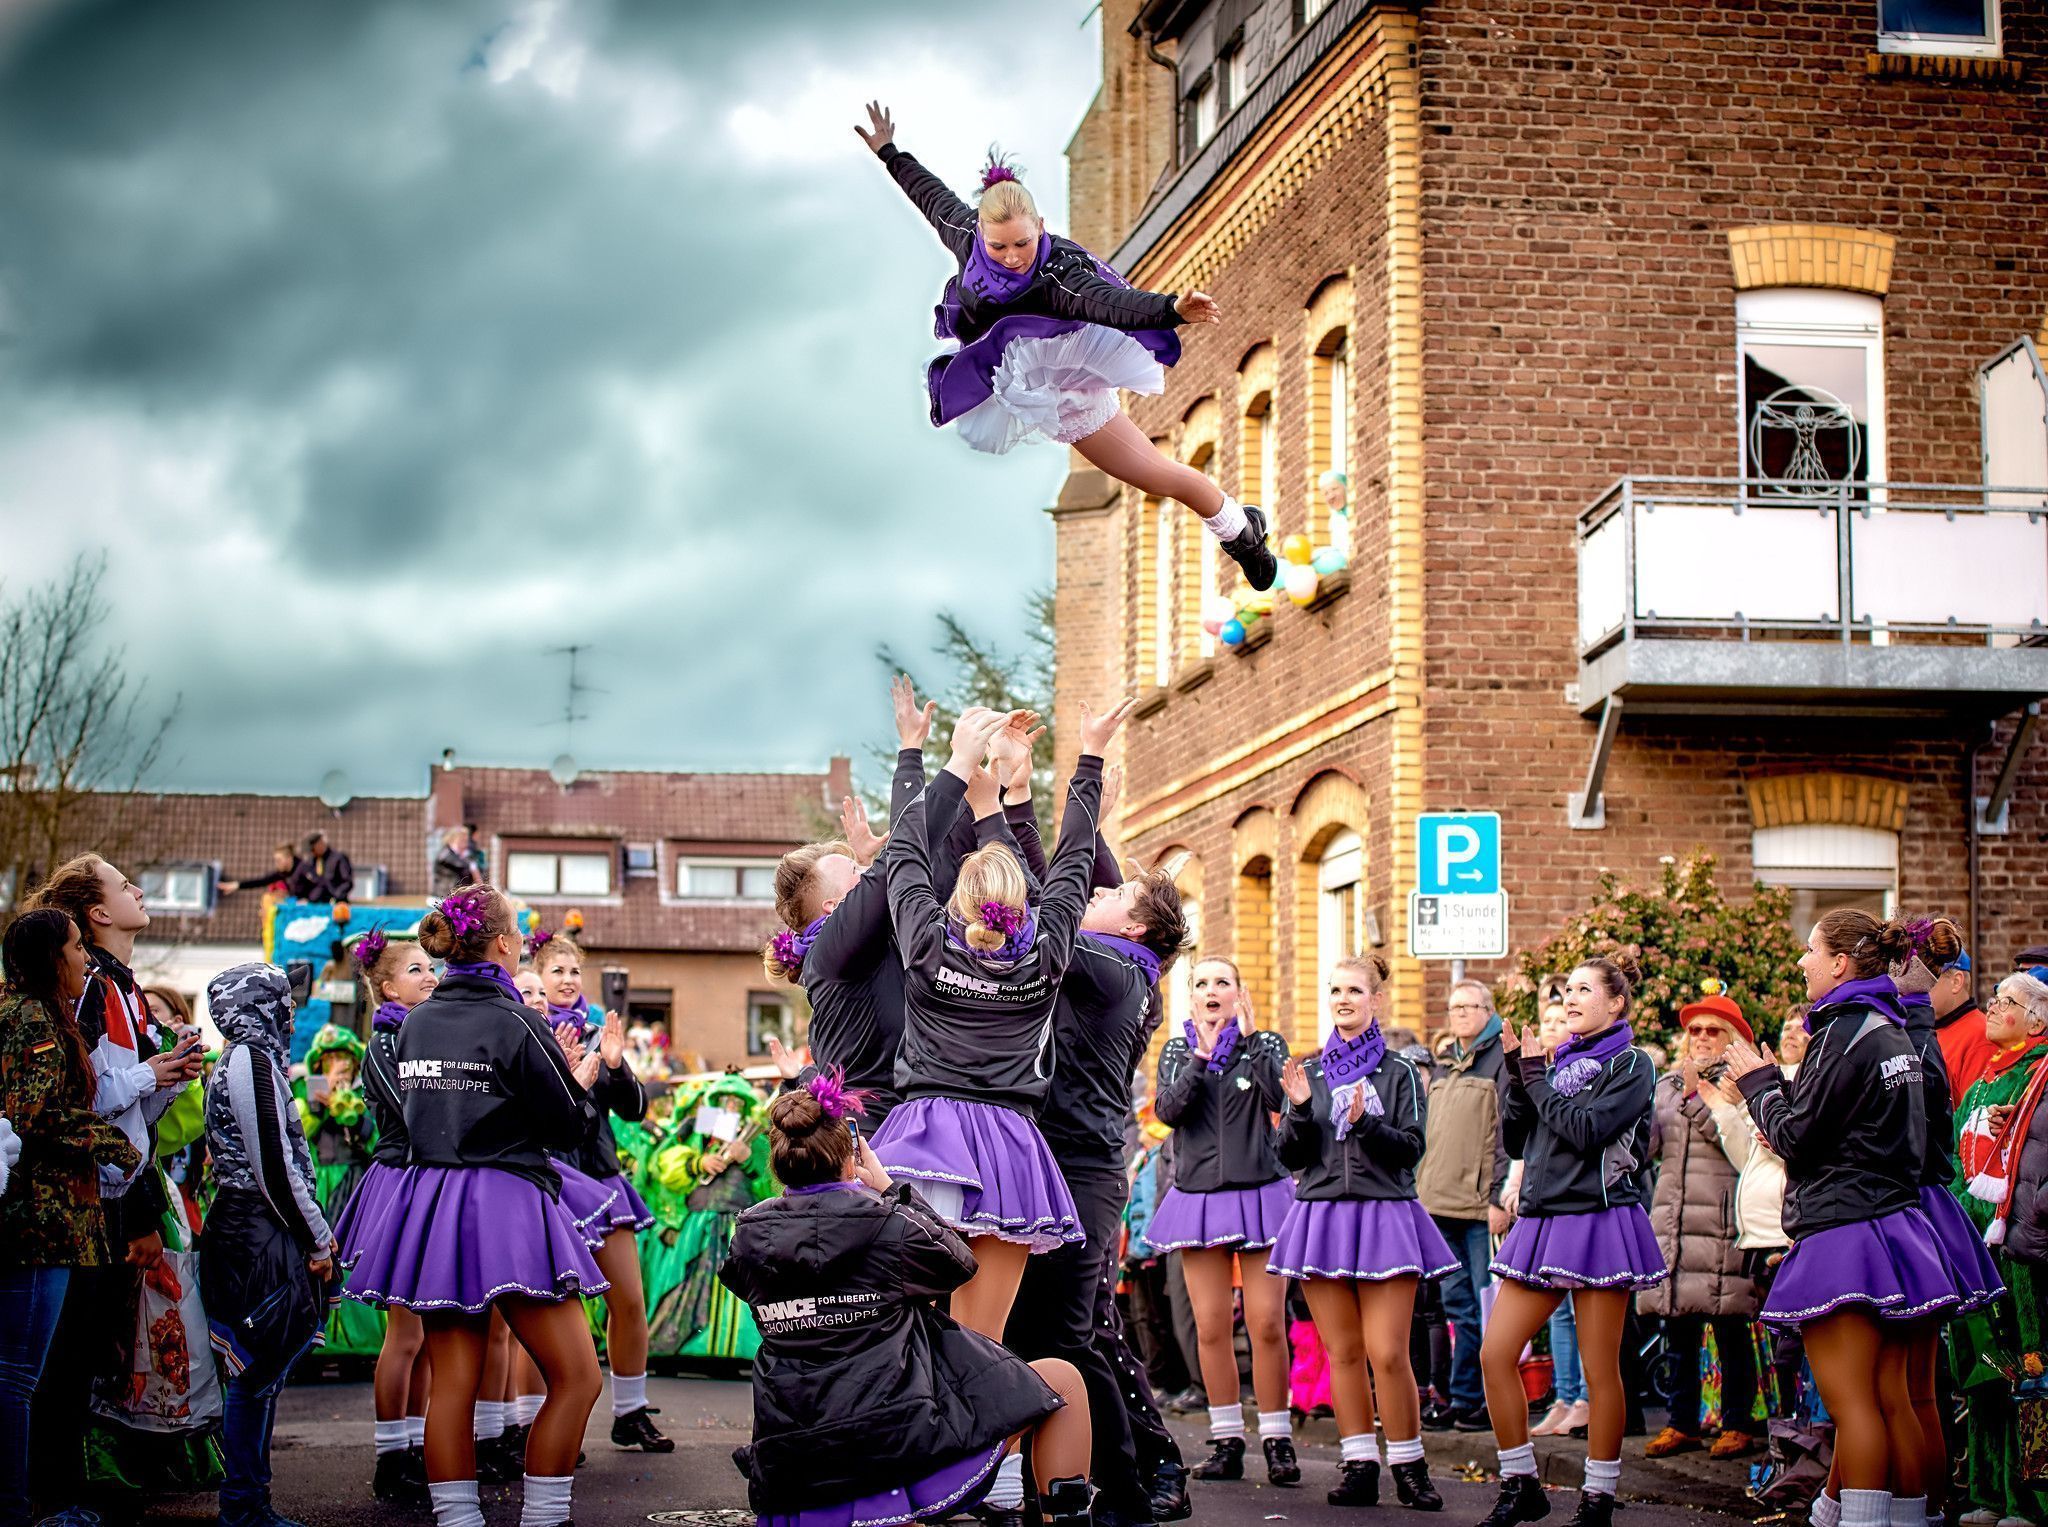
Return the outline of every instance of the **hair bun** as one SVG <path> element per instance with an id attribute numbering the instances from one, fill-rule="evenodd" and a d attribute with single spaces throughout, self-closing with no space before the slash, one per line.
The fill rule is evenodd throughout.
<path id="1" fill-rule="evenodd" d="M 446 960 L 453 955 L 457 942 L 454 928 L 448 918 L 436 907 L 428 911 L 422 918 L 418 933 L 418 943 L 429 956 L 438 960 Z"/>
<path id="2" fill-rule="evenodd" d="M 998 146 L 991 144 L 979 182 L 979 189 L 985 192 L 992 186 L 1006 181 L 1021 183 L 1021 178 L 1011 157 L 1002 154 Z"/>
<path id="3" fill-rule="evenodd" d="M 1007 935 L 978 919 L 968 923 L 964 930 L 964 940 L 971 949 L 983 953 L 992 953 L 1001 949 L 1007 941 Z"/>

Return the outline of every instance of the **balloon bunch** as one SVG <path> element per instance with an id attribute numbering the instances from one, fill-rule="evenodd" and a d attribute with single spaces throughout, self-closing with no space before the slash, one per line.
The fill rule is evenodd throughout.
<path id="1" fill-rule="evenodd" d="M 1320 595 L 1323 579 L 1348 568 L 1348 554 L 1338 545 L 1313 546 L 1308 537 L 1299 533 L 1287 536 L 1281 544 L 1282 570 L 1280 587 L 1296 607 L 1309 607 Z M 1235 596 L 1214 594 L 1203 600 L 1202 628 L 1232 650 L 1243 648 L 1261 619 L 1271 618 L 1274 600 L 1273 592 L 1255 592 L 1241 584 Z M 1335 540 L 1349 540 L 1342 532 L 1348 521 L 1340 514 L 1332 517 Z"/>
<path id="2" fill-rule="evenodd" d="M 1287 537 L 1282 545 L 1282 585 L 1289 599 L 1298 607 L 1306 607 L 1314 603 L 1320 592 L 1322 579 L 1348 567 L 1348 554 L 1337 545 L 1313 546 L 1307 535 L 1295 534 Z"/>

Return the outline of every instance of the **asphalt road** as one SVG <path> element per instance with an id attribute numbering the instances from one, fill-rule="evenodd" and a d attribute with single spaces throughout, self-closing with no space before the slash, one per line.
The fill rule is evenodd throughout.
<path id="1" fill-rule="evenodd" d="M 658 1378 L 649 1381 L 649 1397 L 678 1448 L 667 1456 L 617 1450 L 609 1441 L 609 1402 L 602 1402 L 590 1425 L 587 1466 L 578 1473 L 573 1509 L 577 1527 L 673 1521 L 704 1527 L 751 1527 L 743 1485 L 729 1454 L 748 1437 L 750 1392 L 743 1380 Z M 329 1381 L 292 1385 L 282 1397 L 274 1457 L 276 1507 L 312 1527 L 428 1527 L 430 1514 L 385 1506 L 371 1498 L 372 1437 L 369 1385 Z M 1651 1465 L 1642 1460 L 1640 1437 L 1626 1446 L 1622 1492 L 1624 1527 L 1706 1527 L 1715 1523 L 1749 1523 L 1761 1516 L 1742 1499 L 1740 1465 L 1711 1464 L 1699 1456 Z M 1195 1486 L 1196 1523 L 1248 1527 L 1280 1521 L 1319 1527 L 1355 1526 L 1362 1513 L 1330 1507 L 1322 1496 L 1338 1473 L 1334 1431 L 1328 1424 L 1310 1424 L 1300 1438 L 1305 1479 L 1301 1488 L 1282 1490 L 1259 1483 Z M 1428 1438 L 1432 1470 L 1448 1504 L 1442 1516 L 1427 1516 L 1387 1504 L 1366 1516 L 1367 1521 L 1469 1527 L 1484 1515 L 1494 1496 L 1491 1436 L 1449 1435 Z M 1545 1478 L 1564 1487 L 1554 1498 L 1552 1521 L 1560 1527 L 1574 1510 L 1583 1444 L 1563 1440 L 1539 1444 Z M 146 1521 L 213 1521 L 215 1500 L 210 1494 L 152 1501 Z M 483 1489 L 485 1515 L 494 1527 L 513 1527 L 519 1516 L 515 1486 Z M 1201 1456 L 1197 1427 L 1181 1425 L 1185 1449 Z"/>

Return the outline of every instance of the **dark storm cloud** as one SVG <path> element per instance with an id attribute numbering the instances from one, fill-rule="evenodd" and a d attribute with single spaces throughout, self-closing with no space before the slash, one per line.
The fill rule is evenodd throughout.
<path id="1" fill-rule="evenodd" d="M 599 683 L 577 750 L 592 764 L 802 763 L 875 732 L 875 642 L 916 649 L 941 605 L 1012 620 L 1049 569 L 1041 507 L 1061 471 L 1056 451 L 983 459 L 924 423 L 917 379 L 943 263 L 934 243 L 846 131 L 867 89 L 894 91 L 907 140 L 958 181 L 993 135 L 1025 148 L 1056 194 L 1059 149 L 1092 92 L 1092 42 L 1062 6 L 993 65 L 954 5 L 279 5 L 263 0 L 53 6 L 0 46 L 0 516 L 38 530 L 21 571 L 35 574 L 98 542 L 112 545 L 121 637 L 151 681 L 187 695 L 171 784 L 300 786 L 340 762 L 362 787 L 408 787 L 443 744 L 516 762 L 550 753 L 559 685 L 540 650 L 590 640 Z"/>

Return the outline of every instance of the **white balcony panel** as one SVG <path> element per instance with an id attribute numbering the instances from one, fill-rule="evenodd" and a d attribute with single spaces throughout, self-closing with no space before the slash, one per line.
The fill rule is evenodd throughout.
<path id="1" fill-rule="evenodd" d="M 1623 625 L 1627 608 L 1626 542 L 1624 514 L 1614 513 L 1583 537 L 1579 546 L 1579 639 L 1582 650 Z"/>
<path id="2" fill-rule="evenodd" d="M 1752 508 L 1738 515 L 1731 507 L 1639 503 L 1635 518 L 1636 614 L 1666 620 L 1729 621 L 1739 615 L 1751 621 L 1832 621 L 1839 618 L 1834 515 L 1803 508 Z"/>
<path id="3" fill-rule="evenodd" d="M 1953 620 L 1962 625 L 2019 627 L 2048 622 L 2048 520 L 2012 514 L 1959 514 L 1952 520 L 1940 513 L 1895 511 L 1851 516 L 1853 614 L 1856 619 L 1886 624 L 1942 624 Z"/>

